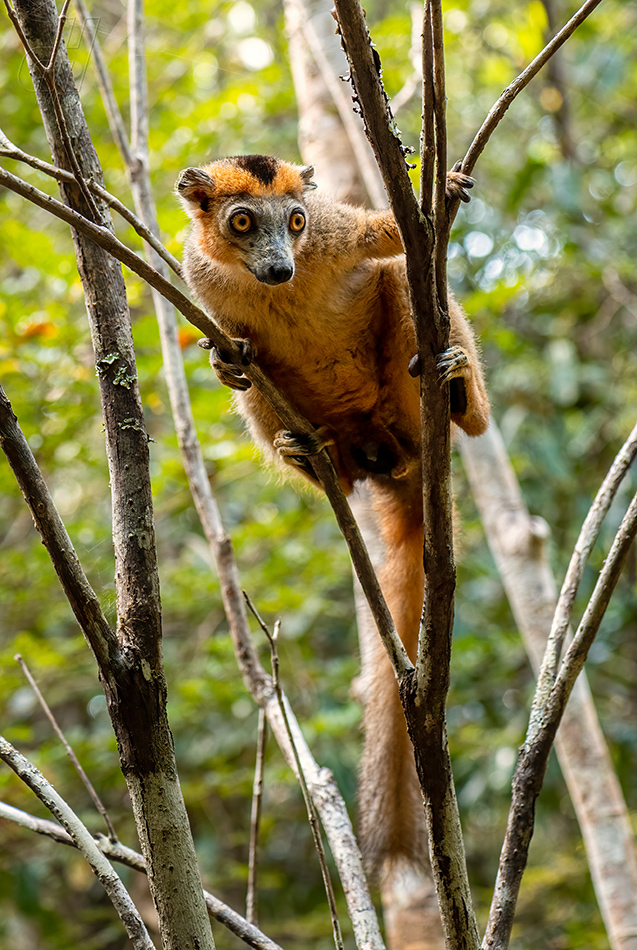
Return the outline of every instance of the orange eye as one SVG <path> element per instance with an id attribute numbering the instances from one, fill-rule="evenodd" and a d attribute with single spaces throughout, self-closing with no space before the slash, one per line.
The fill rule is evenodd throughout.
<path id="1" fill-rule="evenodd" d="M 247 212 L 239 211 L 230 217 L 230 225 L 233 230 L 239 233 L 247 233 L 253 226 L 253 222 L 251 217 Z"/>
<path id="2" fill-rule="evenodd" d="M 299 211 L 295 211 L 291 216 L 289 225 L 292 232 L 299 233 L 304 229 L 306 221 L 305 215 Z"/>

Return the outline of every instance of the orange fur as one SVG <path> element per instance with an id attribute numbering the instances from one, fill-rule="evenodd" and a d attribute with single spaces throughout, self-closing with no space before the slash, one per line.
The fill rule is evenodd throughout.
<path id="1" fill-rule="evenodd" d="M 416 350 L 400 235 L 391 211 L 370 212 L 298 190 L 309 187 L 309 170 L 250 156 L 260 180 L 230 159 L 204 166 L 210 185 L 196 169 L 184 172 L 178 186 L 194 222 L 185 250 L 185 272 L 190 288 L 223 329 L 234 338 L 249 337 L 261 367 L 287 397 L 320 431 L 329 433 L 329 451 L 346 493 L 365 480 L 370 490 L 385 549 L 380 582 L 396 627 L 413 659 L 424 588 L 420 445 L 419 381 L 408 374 L 408 365 Z M 396 684 L 389 662 L 377 638 L 364 660 L 365 706 L 365 747 L 361 772 L 362 845 L 371 870 L 380 871 L 385 861 L 403 857 L 416 862 L 426 857 L 422 804 Z M 474 436 L 488 425 L 489 407 L 474 336 L 458 304 L 450 297 L 451 345 L 460 356 L 449 375 L 461 379 L 467 403 L 451 413 L 453 422 Z M 253 387 L 237 395 L 237 405 L 258 445 L 271 456 L 287 444 L 280 419 Z M 276 268 L 293 261 L 294 275 L 273 286 L 253 275 L 270 254 Z M 248 238 L 232 234 L 226 221 L 238 204 L 255 219 Z M 304 458 L 303 446 L 293 439 L 284 459 L 312 480 L 311 458 Z M 284 233 L 295 207 L 308 216 L 304 232 L 298 235 Z"/>
<path id="2" fill-rule="evenodd" d="M 213 177 L 216 185 L 216 194 L 221 197 L 245 193 L 262 196 L 266 194 L 277 195 L 296 193 L 301 196 L 303 192 L 303 183 L 299 175 L 299 170 L 293 165 L 286 163 L 280 163 L 273 182 L 267 185 L 262 182 L 246 169 L 238 168 L 231 158 L 203 166 L 203 170 Z"/>

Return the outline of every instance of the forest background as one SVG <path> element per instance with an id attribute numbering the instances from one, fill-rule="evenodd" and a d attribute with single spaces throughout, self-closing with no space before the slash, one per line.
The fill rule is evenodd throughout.
<path id="1" fill-rule="evenodd" d="M 457 218 L 450 252 L 450 280 L 480 336 L 494 410 L 530 510 L 546 519 L 552 533 L 552 564 L 560 580 L 586 510 L 617 450 L 633 426 L 637 395 L 637 307 L 635 203 L 637 199 L 637 9 L 607 0 L 562 50 L 561 75 L 542 73 L 520 98 L 482 158 L 472 202 Z M 280 673 L 317 760 L 332 769 L 354 812 L 360 709 L 350 690 L 358 666 L 351 568 L 332 515 L 321 497 L 286 486 L 262 467 L 196 341 L 200 334 L 185 323 L 180 334 L 198 429 L 212 483 L 235 543 L 243 585 L 268 621 L 283 618 Z M 163 381 L 157 328 L 147 287 L 127 273 L 141 388 L 150 434 L 171 725 L 204 880 L 210 889 L 239 909 L 243 901 L 257 714 L 236 668 L 210 558 L 183 474 Z M 101 602 L 113 616 L 114 597 L 109 495 L 99 402 L 82 295 L 68 228 L 14 195 L 0 193 L 0 376 Z M 147 4 L 147 54 L 151 109 L 151 170 L 163 240 L 178 257 L 187 223 L 171 191 L 179 169 L 223 155 L 260 151 L 298 160 L 296 105 L 278 4 Z M 134 843 L 134 830 L 106 709 L 91 658 L 5 461 L 0 466 L 0 710 L 3 732 L 37 763 L 91 825 L 91 806 L 12 657 L 25 657 L 126 842 Z M 457 458 L 454 473 L 461 532 L 449 723 L 451 748 L 477 910 L 485 915 L 506 816 L 515 752 L 525 732 L 533 678 Z M 0 947 L 113 950 L 127 945 L 118 921 L 82 857 L 4 824 L 0 829 Z M 566 19 L 565 4 L 474 2 L 445 5 L 450 159 L 459 158 L 499 92 L 543 46 L 550 16 Z M 516 948 L 606 948 L 608 944 L 594 897 L 578 826 L 555 760 L 551 760 L 512 943 Z M 260 906 L 262 928 L 288 948 L 332 946 L 321 881 L 298 787 L 274 747 L 267 761 Z M 596 703 L 630 809 L 637 807 L 637 570 L 633 553 L 587 663 Z M 22 49 L 7 20 L 0 35 L 1 127 L 13 142 L 32 154 L 49 157 Z M 389 95 L 398 95 L 413 76 L 411 10 L 395 1 L 365 4 Z M 95 84 L 90 55 L 72 13 L 65 36 L 109 190 L 126 200 L 127 184 Z M 124 112 L 127 107 L 126 13 L 114 1 L 92 11 Z M 586 595 L 637 478 L 633 473 L 592 558 L 581 596 Z M 7 770 L 0 771 L 0 798 L 35 812 L 30 796 Z M 420 105 L 416 95 L 397 114 L 405 143 L 417 145 Z M 45 176 L 27 173 L 40 189 L 56 192 Z M 220 950 L 236 942 L 216 927 Z M 124 240 L 136 246 L 137 238 L 116 223 Z"/>

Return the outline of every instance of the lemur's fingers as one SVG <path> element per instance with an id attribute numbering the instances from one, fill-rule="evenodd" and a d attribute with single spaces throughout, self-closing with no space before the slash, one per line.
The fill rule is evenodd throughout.
<path id="1" fill-rule="evenodd" d="M 447 173 L 446 182 L 446 195 L 449 200 L 458 199 L 466 203 L 470 202 L 470 195 L 467 194 L 466 189 L 471 189 L 474 185 L 474 180 L 469 176 L 459 171 L 462 163 L 457 161 L 452 170 Z"/>
<path id="2" fill-rule="evenodd" d="M 439 380 L 441 384 L 449 382 L 455 378 L 466 376 L 466 371 L 470 364 L 469 358 L 463 348 L 454 344 L 436 357 L 436 361 L 439 372 Z"/>
<path id="3" fill-rule="evenodd" d="M 243 367 L 249 364 L 252 358 L 252 348 L 249 340 L 236 340 L 237 345 L 241 352 L 241 364 L 232 361 L 232 357 L 212 344 L 209 339 L 199 340 L 199 345 L 211 351 L 211 365 L 221 383 L 235 390 L 244 391 L 250 388 L 253 383 L 243 374 Z"/>
<path id="4" fill-rule="evenodd" d="M 219 380 L 222 384 L 232 389 L 239 391 L 246 391 L 252 386 L 252 382 L 246 377 L 242 375 L 237 375 L 233 367 L 229 371 L 225 371 L 213 363 L 211 365 Z"/>
<path id="5" fill-rule="evenodd" d="M 293 433 L 284 429 L 277 433 L 273 441 L 273 446 L 284 460 L 290 460 L 294 461 L 296 457 L 305 457 L 318 454 L 327 446 L 334 443 L 334 438 L 327 426 L 318 427 L 313 433 Z"/>

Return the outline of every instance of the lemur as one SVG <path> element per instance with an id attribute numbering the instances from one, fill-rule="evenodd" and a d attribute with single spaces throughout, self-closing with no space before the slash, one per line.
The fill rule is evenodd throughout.
<path id="1" fill-rule="evenodd" d="M 424 589 L 419 383 L 407 370 L 417 348 L 410 313 L 403 244 L 392 212 L 357 208 L 314 193 L 313 170 L 263 155 L 249 155 L 219 160 L 181 173 L 175 189 L 193 222 L 184 248 L 184 273 L 191 291 L 224 331 L 237 342 L 247 340 L 261 367 L 316 428 L 315 439 L 284 431 L 280 419 L 237 367 L 214 349 L 210 360 L 221 381 L 236 389 L 236 404 L 258 446 L 290 471 L 295 470 L 317 485 L 310 456 L 326 446 L 346 494 L 363 481 L 370 490 L 384 548 L 384 563 L 378 579 L 399 634 L 414 661 Z M 395 678 L 378 636 L 363 657 L 365 739 L 359 793 L 361 846 L 368 868 L 377 875 L 388 860 L 425 861 L 427 852 L 423 806 Z M 461 308 L 450 295 L 450 347 L 438 357 L 441 384 L 450 384 L 452 424 L 475 436 L 487 428 L 489 406 L 475 340 Z M 453 188 L 471 183 L 458 175 L 448 183 Z"/>

